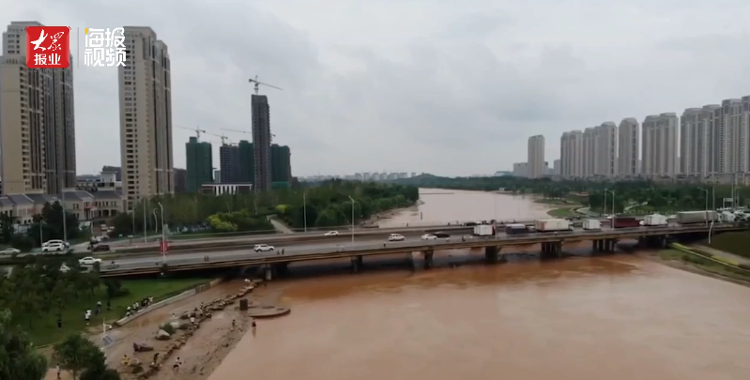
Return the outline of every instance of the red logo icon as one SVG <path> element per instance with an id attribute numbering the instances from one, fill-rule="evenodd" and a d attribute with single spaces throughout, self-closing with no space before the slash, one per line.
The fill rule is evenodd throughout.
<path id="1" fill-rule="evenodd" d="M 68 68 L 70 65 L 70 27 L 66 26 L 28 26 L 26 29 L 26 64 L 28 68 Z"/>

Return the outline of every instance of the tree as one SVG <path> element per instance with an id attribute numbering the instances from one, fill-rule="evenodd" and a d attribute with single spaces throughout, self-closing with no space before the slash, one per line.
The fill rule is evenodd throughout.
<path id="1" fill-rule="evenodd" d="M 62 368 L 70 372 L 74 380 L 79 379 L 78 375 L 82 372 L 90 368 L 96 368 L 100 360 L 103 362 L 103 354 L 100 359 L 101 352 L 97 346 L 92 342 L 79 333 L 75 333 L 68 336 L 61 342 L 55 345 L 53 358 L 59 363 Z"/>
<path id="2" fill-rule="evenodd" d="M 120 375 L 116 370 L 107 368 L 105 355 L 99 349 L 91 355 L 90 362 L 87 368 L 83 370 L 78 380 L 120 380 Z"/>
<path id="3" fill-rule="evenodd" d="M 12 237 L 14 233 L 14 227 L 13 225 L 15 221 L 15 217 L 9 215 L 1 212 L 0 217 L 0 237 L 6 244 L 11 242 Z"/>
<path id="4" fill-rule="evenodd" d="M 47 371 L 47 362 L 45 358 L 37 352 L 27 335 L 21 332 L 15 333 L 10 330 L 9 326 L 11 319 L 11 312 L 3 309 L 0 313 L 0 379 L 27 380 L 39 380 L 43 379 Z"/>

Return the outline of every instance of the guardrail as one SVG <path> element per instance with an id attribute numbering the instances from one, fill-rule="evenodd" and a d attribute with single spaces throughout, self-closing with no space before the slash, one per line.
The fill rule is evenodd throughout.
<path id="1" fill-rule="evenodd" d="M 391 254 L 425 250 L 480 248 L 490 246 L 524 245 L 558 241 L 567 242 L 602 239 L 614 239 L 707 232 L 706 226 L 682 227 L 613 229 L 597 231 L 573 231 L 565 233 L 550 233 L 522 235 L 507 235 L 500 237 L 476 238 L 464 240 L 454 238 L 435 240 L 396 242 L 391 242 L 380 244 L 367 244 L 356 246 L 341 246 L 334 249 L 328 247 L 315 249 L 307 249 L 281 256 L 277 253 L 259 253 L 249 252 L 247 259 L 235 255 L 225 256 L 217 255 L 211 256 L 209 261 L 199 258 L 171 258 L 166 262 L 170 270 L 189 270 L 203 268 L 218 268 L 236 266 L 249 266 L 272 263 L 290 262 L 360 256 Z M 102 270 L 103 277 L 144 273 L 156 273 L 160 270 L 161 260 L 155 260 L 153 265 L 140 263 L 132 265 L 123 265 L 117 270 Z M 744 227 L 730 225 L 713 227 L 715 232 L 743 230 Z"/>

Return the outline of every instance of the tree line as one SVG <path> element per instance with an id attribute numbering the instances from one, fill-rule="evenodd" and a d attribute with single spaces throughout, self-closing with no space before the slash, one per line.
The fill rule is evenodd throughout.
<path id="1" fill-rule="evenodd" d="M 41 380 L 45 378 L 49 364 L 45 356 L 38 352 L 28 335 L 22 330 L 12 329 L 13 313 L 7 309 L 0 309 L 0 379 L 27 380 Z M 73 333 L 54 346 L 53 361 L 63 370 L 68 371 L 75 380 L 120 380 L 120 375 L 116 370 L 107 368 L 104 353 L 90 340 L 78 333 Z"/>
<path id="2" fill-rule="evenodd" d="M 65 240 L 66 241 L 80 238 L 85 235 L 87 231 L 81 231 L 79 221 L 76 215 L 68 211 L 64 211 L 62 205 L 58 202 L 52 203 L 45 203 L 40 213 L 33 216 L 33 223 L 21 226 L 18 223 L 18 218 L 4 213 L 0 214 L 0 238 L 3 244 L 9 245 L 24 252 L 28 251 L 35 247 L 40 247 L 43 242 L 53 239 Z"/>
<path id="3" fill-rule="evenodd" d="M 359 222 L 377 213 L 414 204 L 419 198 L 418 188 L 413 186 L 353 182 L 330 180 L 313 185 L 287 189 L 275 189 L 270 191 L 219 195 L 187 194 L 178 194 L 147 199 L 136 206 L 134 214 L 119 214 L 112 222 L 116 234 L 127 235 L 147 229 L 154 230 L 161 224 L 162 206 L 164 211 L 164 221 L 172 230 L 184 227 L 206 226 L 217 232 L 256 231 L 268 231 L 274 229 L 266 217 L 276 215 L 292 228 L 337 226 L 351 224 L 352 204 L 350 197 L 354 200 L 354 223 Z"/>
<path id="4" fill-rule="evenodd" d="M 427 188 L 440 188 L 462 190 L 494 191 L 501 190 L 515 194 L 533 194 L 552 199 L 566 199 L 584 206 L 588 206 L 591 210 L 612 212 L 612 202 L 614 198 L 614 212 L 672 212 L 686 210 L 704 210 L 708 199 L 708 207 L 722 207 L 723 199 L 732 197 L 731 185 L 703 185 L 660 183 L 646 180 L 610 182 L 578 180 L 553 180 L 549 178 L 532 179 L 512 176 L 468 178 L 452 178 L 427 175 L 415 177 L 393 181 L 396 183 Z M 747 205 L 750 198 L 750 187 L 739 187 L 734 190 L 740 201 L 740 205 Z"/>

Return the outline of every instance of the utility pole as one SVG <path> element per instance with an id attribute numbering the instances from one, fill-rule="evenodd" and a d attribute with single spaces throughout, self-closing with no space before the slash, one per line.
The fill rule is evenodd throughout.
<path id="1" fill-rule="evenodd" d="M 307 232 L 307 222 L 306 203 L 306 192 L 303 192 L 303 210 L 304 228 L 304 232 Z"/>
<path id="2" fill-rule="evenodd" d="M 354 207 L 355 201 L 350 195 L 349 198 L 351 202 L 352 211 L 351 228 L 351 244 L 353 247 L 354 243 L 354 228 L 355 224 L 354 219 Z"/>

